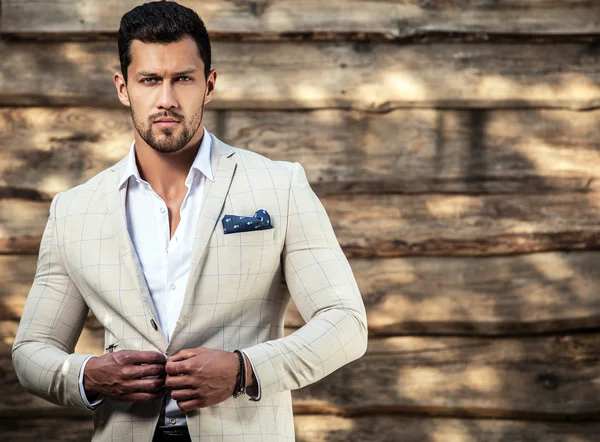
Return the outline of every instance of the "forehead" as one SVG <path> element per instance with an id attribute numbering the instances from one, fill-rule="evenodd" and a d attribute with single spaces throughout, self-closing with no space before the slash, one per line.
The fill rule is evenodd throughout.
<path id="1" fill-rule="evenodd" d="M 144 43 L 139 40 L 133 40 L 130 48 L 131 58 L 131 63 L 128 69 L 130 73 L 136 73 L 141 71 L 162 73 L 177 72 L 189 69 L 193 67 L 203 73 L 204 64 L 200 56 L 200 53 L 196 43 L 191 37 L 187 36 L 180 41 L 166 44 L 150 43 Z"/>

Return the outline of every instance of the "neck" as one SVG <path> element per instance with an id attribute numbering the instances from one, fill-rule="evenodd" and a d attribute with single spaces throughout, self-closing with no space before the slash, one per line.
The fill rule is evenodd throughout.
<path id="1" fill-rule="evenodd" d="M 203 130 L 199 130 L 199 139 L 193 138 L 191 142 L 184 148 L 177 152 L 171 153 L 162 153 L 158 152 L 151 147 L 135 132 L 135 146 L 136 162 L 141 177 L 150 184 L 155 191 L 160 194 L 168 193 L 173 189 L 182 187 L 198 152 L 203 138 Z"/>

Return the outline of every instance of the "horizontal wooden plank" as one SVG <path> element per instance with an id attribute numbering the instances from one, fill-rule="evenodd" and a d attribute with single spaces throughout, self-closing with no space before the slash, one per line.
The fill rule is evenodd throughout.
<path id="1" fill-rule="evenodd" d="M 599 404 L 600 382 L 597 366 L 600 349 L 600 336 L 588 334 L 558 337 L 498 339 L 468 338 L 426 338 L 404 337 L 371 340 L 367 354 L 362 358 L 340 369 L 321 381 L 293 393 L 295 411 L 299 414 L 331 413 L 343 416 L 353 416 L 387 413 L 415 414 L 435 416 L 504 418 L 539 420 L 589 419 L 596 416 Z M 4 393 L 0 399 L 0 417 L 14 416 L 21 410 L 42 410 L 48 416 L 65 412 L 23 392 L 12 369 L 8 347 L 0 346 L 0 375 Z"/>
<path id="2" fill-rule="evenodd" d="M 600 105 L 600 54 L 588 45 L 581 43 L 523 44 L 458 44 L 398 45 L 390 43 L 313 42 L 259 43 L 218 42 L 213 45 L 214 66 L 220 73 L 215 98 L 209 106 L 214 109 L 248 109 L 353 108 L 374 111 L 387 111 L 400 107 L 496 108 L 501 107 L 552 107 L 586 109 Z M 2 41 L 0 51 L 3 55 L 3 75 L 0 84 L 0 105 L 73 105 L 120 106 L 112 80 L 113 73 L 120 68 L 114 41 L 87 43 L 14 42 Z"/>
<path id="3" fill-rule="evenodd" d="M 371 340 L 367 354 L 362 358 L 342 368 L 323 380 L 293 393 L 295 409 L 307 413 L 319 411 L 343 415 L 348 414 L 397 412 L 444 416 L 498 417 L 520 419 L 573 419 L 597 417 L 600 390 L 597 366 L 600 349 L 600 335 L 580 335 L 542 338 L 492 339 L 462 338 L 428 338 L 400 337 L 383 340 Z"/>
<path id="4" fill-rule="evenodd" d="M 454 255 L 497 255 L 562 250 L 584 250 L 600 248 L 600 225 L 598 221 L 600 202 L 600 192 L 566 193 L 542 195 L 484 195 L 480 196 L 410 195 L 383 194 L 379 195 L 334 195 L 321 198 L 331 220 L 339 241 L 349 257 L 380 257 Z M 49 203 L 14 199 L 0 200 L 0 253 L 11 253 L 22 238 L 25 242 L 20 252 L 26 252 L 33 240 L 40 237 L 47 220 Z M 29 253 L 36 253 L 36 248 L 29 248 Z"/>
<path id="5" fill-rule="evenodd" d="M 302 415 L 295 416 L 296 438 L 298 442 L 458 442 L 473 442 L 477 441 L 496 442 L 518 441 L 523 442 L 588 442 L 597 441 L 600 437 L 600 426 L 597 422 L 575 423 L 553 422 L 533 422 L 509 420 L 483 419 L 466 419 L 415 417 L 408 417 L 396 414 L 348 418 L 336 416 Z"/>
<path id="6" fill-rule="evenodd" d="M 48 419 L 41 413 L 37 415 L 33 412 L 28 416 L 23 416 L 20 418 L 6 418 L 0 420 L 0 427 L 3 433 L 2 440 L 6 442 L 38 441 L 51 442 L 72 442 L 91 441 L 93 430 L 93 419 L 91 413 L 86 416 L 68 417 Z"/>
<path id="7" fill-rule="evenodd" d="M 462 196 L 427 195 L 356 195 L 324 197 L 322 201 L 329 215 L 338 238 L 348 256 L 359 257 L 384 257 L 438 255 L 497 255 L 571 249 L 596 249 L 600 244 L 600 226 L 597 225 L 599 194 L 567 193 L 552 195 L 504 195 Z"/>
<path id="8" fill-rule="evenodd" d="M 554 191 L 587 191 L 598 188 L 600 165 L 599 148 L 600 142 L 599 111 L 578 112 L 559 110 L 472 110 L 464 111 L 446 110 L 400 109 L 383 114 L 330 110 L 307 112 L 226 112 L 224 119 L 224 138 L 234 145 L 258 152 L 272 159 L 299 161 L 305 168 L 312 185 L 321 196 L 330 193 L 396 192 L 403 193 L 532 193 Z"/>
<path id="9" fill-rule="evenodd" d="M 296 440 L 302 442 L 409 442 L 438 441 L 450 442 L 469 441 L 503 442 L 508 441 L 533 442 L 596 442 L 600 437 L 600 425 L 596 422 L 576 423 L 554 422 L 535 422 L 487 419 L 465 419 L 414 417 L 398 415 L 385 415 L 350 418 L 327 415 L 296 415 L 294 419 Z M 40 415 L 19 419 L 10 419 L 0 420 L 4 442 L 21 442 L 25 440 L 38 440 L 46 442 L 81 441 L 91 439 L 93 424 L 91 417 L 48 419 Z"/>
<path id="10" fill-rule="evenodd" d="M 502 257 L 443 257 L 372 259 L 352 259 L 350 262 L 366 307 L 370 335 L 513 335 L 539 333 L 554 333 L 571 330 L 600 330 L 600 301 L 597 295 L 597 288 L 600 283 L 600 252 L 579 252 L 573 253 L 554 252 L 548 253 Z M 305 322 L 292 304 L 285 322 L 290 327 L 301 327 Z"/>
<path id="11" fill-rule="evenodd" d="M 292 34 L 313 35 L 317 38 L 333 38 L 338 34 L 365 34 L 391 39 L 440 33 L 464 33 L 548 35 L 600 33 L 600 6 L 592 0 L 580 0 L 568 3 L 537 0 L 524 3 L 517 0 L 498 2 L 491 0 L 461 3 L 459 9 L 449 2 L 435 1 L 424 2 L 415 0 L 399 2 L 386 2 L 367 0 L 318 2 L 311 0 L 242 1 L 232 2 L 184 0 L 179 2 L 196 10 L 205 22 L 213 38 L 227 37 L 282 38 Z M 142 2 L 135 0 L 107 0 L 101 4 L 93 1 L 69 0 L 42 1 L 38 0 L 3 0 L 3 12 L 0 22 L 1 32 L 20 35 L 47 33 L 63 34 L 116 33 L 122 14 Z"/>
<path id="12" fill-rule="evenodd" d="M 287 112 L 275 111 L 251 111 L 205 112 L 205 126 L 232 145 L 257 152 L 275 160 L 297 161 L 302 164 L 313 187 L 318 194 L 384 192 L 413 193 L 532 193 L 600 190 L 600 124 L 600 111 L 529 110 L 469 111 L 405 109 L 382 114 L 337 110 Z M 56 193 L 78 185 L 115 163 L 127 154 L 132 140 L 131 116 L 127 109 L 99 109 L 85 107 L 81 108 L 0 108 L 0 190 L 0 197 L 49 198 Z"/>
<path id="13" fill-rule="evenodd" d="M 428 257 L 424 258 L 352 259 L 350 263 L 366 306 L 370 335 L 375 336 L 406 335 L 510 335 L 565 332 L 575 330 L 600 330 L 600 299 L 597 295 L 597 288 L 600 284 L 600 252 L 579 252 L 575 253 L 553 252 L 520 256 L 471 258 L 467 257 L 449 258 Z M 0 256 L 0 328 L 7 342 L 12 339 L 34 276 L 37 258 L 33 255 L 25 256 Z M 286 325 L 292 328 L 302 327 L 304 321 L 293 304 L 287 312 Z M 103 340 L 96 330 L 99 326 L 90 320 L 87 330 L 97 335 L 101 347 Z M 287 290 L 284 284 L 280 290 Z"/>

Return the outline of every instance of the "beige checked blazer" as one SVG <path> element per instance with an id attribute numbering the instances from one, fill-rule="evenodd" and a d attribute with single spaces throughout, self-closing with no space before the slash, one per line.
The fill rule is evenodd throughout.
<path id="1" fill-rule="evenodd" d="M 118 190 L 118 183 L 126 164 L 124 160 L 84 184 L 56 196 L 51 205 L 49 219 L 42 238 L 36 276 L 27 300 L 13 349 L 13 363 L 21 384 L 29 392 L 59 405 L 84 408 L 77 381 L 81 366 L 88 355 L 73 353 L 89 308 L 105 329 L 105 345 L 118 344 L 117 349 L 153 350 L 171 355 L 182 349 L 202 346 L 229 351 L 244 349 L 252 361 L 261 384 L 262 399 L 231 398 L 218 405 L 187 413 L 188 427 L 193 441 L 294 441 L 294 425 L 290 392 L 320 379 L 345 364 L 360 357 L 366 350 L 367 326 L 364 306 L 353 273 L 340 247 L 323 206 L 310 187 L 301 164 L 270 160 L 263 156 L 226 145 L 213 136 L 211 160 L 215 181 L 207 180 L 193 247 L 193 256 L 182 311 L 169 344 L 159 327 L 156 312 L 127 229 L 125 215 L 125 188 Z M 132 403 L 107 400 L 94 411 L 94 441 L 150 441 L 159 417 L 161 402 Z M 224 214 L 248 216 L 263 208 L 270 214 L 274 229 L 224 235 L 221 220 Z M 282 320 L 291 297 L 281 291 L 282 276 L 297 307 L 307 324 L 285 338 Z"/>

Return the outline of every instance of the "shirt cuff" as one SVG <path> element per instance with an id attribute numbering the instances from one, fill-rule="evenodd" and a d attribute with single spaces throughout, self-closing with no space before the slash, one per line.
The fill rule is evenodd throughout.
<path id="1" fill-rule="evenodd" d="M 259 401 L 261 397 L 261 387 L 259 378 L 254 368 L 253 362 L 247 354 L 243 350 L 242 352 L 250 363 L 254 377 L 256 378 L 256 385 L 252 387 L 246 388 L 246 394 L 251 397 L 249 398 L 254 401 Z"/>
<path id="2" fill-rule="evenodd" d="M 85 393 L 83 382 L 84 374 L 84 370 L 89 360 L 95 356 L 89 356 L 83 363 L 80 370 L 79 377 L 79 391 L 83 402 L 88 409 L 93 410 L 97 408 L 105 399 L 103 396 L 92 403 L 90 403 Z"/>

